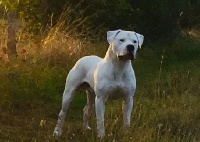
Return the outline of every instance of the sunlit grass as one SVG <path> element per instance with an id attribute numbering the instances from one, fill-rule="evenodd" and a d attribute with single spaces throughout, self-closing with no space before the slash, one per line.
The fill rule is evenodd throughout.
<path id="1" fill-rule="evenodd" d="M 136 94 L 134 98 L 134 108 L 132 113 L 131 126 L 129 129 L 123 129 L 121 100 L 113 101 L 108 101 L 106 104 L 105 125 L 106 129 L 106 137 L 101 141 L 191 141 L 199 141 L 200 122 L 199 103 L 200 99 L 199 94 L 200 89 L 199 84 L 199 70 L 198 63 L 196 58 L 186 62 L 172 62 L 170 58 L 167 54 L 163 61 L 162 71 L 159 80 L 160 57 L 154 53 L 154 51 L 146 47 L 138 54 L 138 58 L 133 64 L 136 74 L 138 84 Z M 51 52 L 52 57 L 48 57 L 55 62 L 47 62 L 40 56 L 35 57 L 37 62 L 26 61 L 25 63 L 19 60 L 15 63 L 2 66 L 0 71 L 1 109 L 1 139 L 7 141 L 52 141 L 56 140 L 63 141 L 98 141 L 96 134 L 96 120 L 93 113 L 90 123 L 92 130 L 88 131 L 84 130 L 82 126 L 82 110 L 86 102 L 86 97 L 84 92 L 78 92 L 75 97 L 69 109 L 65 125 L 63 131 L 63 135 L 59 138 L 52 137 L 52 133 L 56 122 L 58 113 L 61 107 L 62 94 L 67 73 L 79 56 L 70 57 L 66 61 L 64 55 L 62 60 L 56 59 L 52 59 L 53 56 L 61 56 L 55 52 Z M 97 55 L 105 52 L 107 46 L 103 46 L 104 51 L 96 52 Z M 94 54 L 89 49 L 83 54 Z M 59 64 L 57 61 L 64 62 Z M 65 67 L 66 62 L 69 65 Z M 158 93 L 158 86 L 160 91 Z M 42 54 L 48 53 L 47 51 Z M 97 48 L 103 48 L 98 46 Z M 94 50 L 98 51 L 99 49 Z"/>

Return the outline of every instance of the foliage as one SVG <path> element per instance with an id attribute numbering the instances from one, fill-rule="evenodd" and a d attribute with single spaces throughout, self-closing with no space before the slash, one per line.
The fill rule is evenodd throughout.
<path id="1" fill-rule="evenodd" d="M 17 0 L 13 1 L 9 0 L 3 1 L 0 2 L 8 9 L 16 9 L 21 17 L 26 23 L 29 31 L 40 32 L 46 30 L 50 27 L 54 26 L 58 21 L 59 17 L 63 15 L 68 7 L 74 11 L 63 21 L 68 21 L 68 19 L 75 21 L 81 17 L 88 17 L 86 23 L 90 25 L 91 29 L 95 34 L 98 33 L 102 34 L 102 31 L 96 28 L 97 27 L 101 26 L 101 29 L 118 29 L 118 28 L 131 30 L 135 30 L 145 34 L 146 39 L 157 39 L 162 37 L 166 40 L 166 37 L 170 39 L 174 38 L 180 31 L 182 29 L 190 29 L 195 26 L 199 25 L 199 21 L 200 13 L 199 15 L 200 4 L 200 0 L 176 0 L 178 1 L 170 0 L 166 1 L 152 0 L 110 0 L 97 0 L 93 1 L 89 0 L 67 0 L 69 1 L 61 0 L 59 2 L 52 0 L 49 1 L 45 0 L 27 0 L 19 1 Z M 80 25 L 83 29 L 85 27 Z M 66 22 L 69 24 L 71 22 Z"/>

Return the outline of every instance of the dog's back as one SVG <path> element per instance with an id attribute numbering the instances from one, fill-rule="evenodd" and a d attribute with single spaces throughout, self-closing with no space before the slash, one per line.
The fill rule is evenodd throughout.
<path id="1" fill-rule="evenodd" d="M 102 59 L 102 58 L 92 55 L 94 56 L 86 56 L 78 60 L 73 68 L 75 69 L 79 69 L 79 72 L 80 70 L 83 74 L 86 73 L 87 73 L 91 70 L 95 69 L 97 65 Z"/>
<path id="2" fill-rule="evenodd" d="M 76 82 L 73 84 L 77 84 L 73 86 L 79 87 L 83 82 L 84 84 L 86 83 L 90 85 L 92 88 L 94 84 L 94 80 L 93 75 L 96 68 L 98 64 L 98 63 L 103 59 L 97 56 L 86 56 L 82 58 L 77 61 L 75 65 L 70 71 L 68 75 L 66 83 L 71 82 Z M 80 83 L 77 83 L 78 82 Z"/>

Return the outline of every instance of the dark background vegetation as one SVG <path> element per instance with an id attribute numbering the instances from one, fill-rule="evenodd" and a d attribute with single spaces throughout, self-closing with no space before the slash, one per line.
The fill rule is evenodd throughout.
<path id="1" fill-rule="evenodd" d="M 96 32 L 102 34 L 102 29 L 109 30 L 120 29 L 134 30 L 140 32 L 144 34 L 146 39 L 153 40 L 159 40 L 160 38 L 167 39 L 171 39 L 178 35 L 182 29 L 190 29 L 193 27 L 199 27 L 200 11 L 200 0 L 61 0 L 57 1 L 51 0 L 24 0 L 17 3 L 13 3 L 7 4 L 7 8 L 12 7 L 16 10 L 20 18 L 26 21 L 27 26 L 28 30 L 38 33 L 41 29 L 44 30 L 49 26 L 55 25 L 59 20 L 58 20 L 63 13 L 69 6 L 74 10 L 70 13 L 70 17 L 65 17 L 65 22 L 73 24 L 78 24 L 75 20 L 79 17 L 87 17 L 88 19 L 86 23 L 83 23 L 91 26 L 90 28 Z M 76 30 L 81 31 L 84 29 L 84 25 L 79 25 Z"/>

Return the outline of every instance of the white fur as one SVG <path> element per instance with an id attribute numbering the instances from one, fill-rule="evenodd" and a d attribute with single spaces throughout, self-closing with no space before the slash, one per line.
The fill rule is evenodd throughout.
<path id="1" fill-rule="evenodd" d="M 131 113 L 133 105 L 133 96 L 135 92 L 136 88 L 136 81 L 134 71 L 132 67 L 131 61 L 128 56 L 125 58 L 128 53 L 127 48 L 128 44 L 135 48 L 132 53 L 133 57 L 135 58 L 138 47 L 141 47 L 144 39 L 143 35 L 129 31 L 117 30 L 115 31 L 107 31 L 107 39 L 110 45 L 106 54 L 103 59 L 99 57 L 95 56 L 87 56 L 80 59 L 70 71 L 68 75 L 66 80 L 66 84 L 63 96 L 62 108 L 60 112 L 56 127 L 55 127 L 53 135 L 56 136 L 60 136 L 62 133 L 62 129 L 68 107 L 74 95 L 75 90 L 85 84 L 86 84 L 87 101 L 86 105 L 83 110 L 83 126 L 88 129 L 90 129 L 88 122 L 94 107 L 95 106 L 97 121 L 97 133 L 98 137 L 104 137 L 104 122 L 105 102 L 107 97 L 113 98 L 120 97 L 123 99 L 123 116 L 124 126 L 130 126 L 130 121 Z M 122 55 L 122 59 L 118 58 Z"/>

